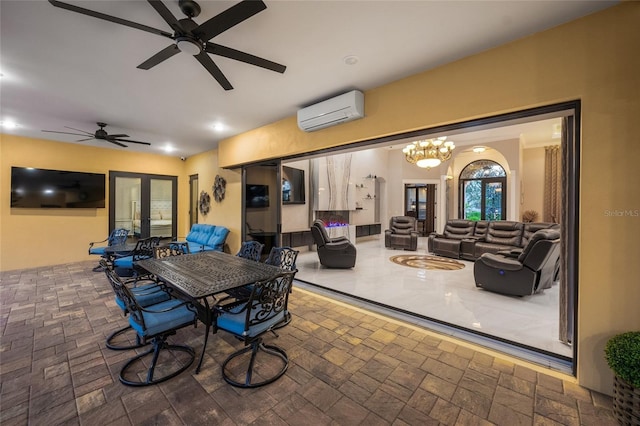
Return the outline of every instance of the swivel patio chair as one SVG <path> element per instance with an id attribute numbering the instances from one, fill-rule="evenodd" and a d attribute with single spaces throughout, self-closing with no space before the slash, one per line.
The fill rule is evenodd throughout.
<path id="1" fill-rule="evenodd" d="M 212 311 L 215 316 L 215 330 L 225 330 L 244 342 L 245 347 L 231 354 L 222 364 L 222 375 L 225 381 L 234 386 L 245 388 L 254 388 L 274 382 L 286 372 L 289 363 L 287 353 L 277 346 L 265 344 L 262 337 L 265 333 L 270 331 L 284 320 L 286 306 L 295 273 L 284 271 L 268 280 L 255 283 L 250 296 L 248 300 L 225 306 L 215 306 Z M 278 362 L 277 366 L 273 366 L 273 361 Z M 260 379 L 255 380 L 256 376 Z"/>
<path id="2" fill-rule="evenodd" d="M 265 263 L 273 266 L 277 266 L 287 271 L 296 271 L 296 262 L 299 251 L 288 247 L 273 247 L 270 252 L 265 262 Z"/>
<path id="3" fill-rule="evenodd" d="M 129 323 L 138 335 L 142 343 L 152 341 L 152 347 L 148 350 L 135 356 L 125 363 L 120 372 L 119 377 L 120 382 L 129 386 L 145 386 L 160 383 L 178 375 L 190 367 L 195 358 L 195 351 L 190 346 L 169 344 L 166 339 L 171 335 L 175 335 L 177 330 L 190 325 L 196 325 L 197 320 L 196 309 L 191 303 L 173 299 L 145 307 L 141 306 L 131 291 L 111 269 L 107 269 L 106 274 L 116 294 L 124 303 L 129 313 Z M 133 368 L 139 364 L 145 366 L 149 363 L 142 360 L 152 354 L 151 362 L 146 370 L 145 380 L 139 380 L 140 370 Z M 171 353 L 171 361 L 165 364 L 157 363 L 162 351 Z M 180 353 L 187 353 L 186 359 L 179 360 L 180 356 Z M 157 377 L 156 372 L 157 367 L 161 372 L 161 376 Z"/>
<path id="4" fill-rule="evenodd" d="M 140 306 L 145 307 L 166 301 L 171 298 L 165 287 L 152 282 L 152 283 L 130 288 L 132 294 Z M 132 330 L 132 326 L 128 325 L 115 331 L 108 336 L 106 340 L 106 348 L 113 350 L 124 350 L 135 349 L 144 346 L 136 333 L 135 344 L 127 344 L 119 343 L 117 339 L 121 339 L 124 334 Z M 124 301 L 116 293 L 115 298 L 116 303 L 122 310 L 124 315 L 128 314 L 128 309 Z M 101 259 L 100 266 L 105 272 L 109 271 L 114 272 L 105 259 Z"/>
<path id="5" fill-rule="evenodd" d="M 264 246 L 265 245 L 257 241 L 246 241 L 242 243 L 241 247 L 236 256 L 255 261 L 260 261 L 262 253 Z"/>
<path id="6" fill-rule="evenodd" d="M 128 235 L 129 230 L 123 228 L 119 228 L 113 230 L 108 237 L 104 240 L 96 242 L 90 242 L 88 251 L 90 255 L 98 255 L 105 258 L 105 251 L 106 247 L 108 247 L 123 244 L 127 241 Z M 100 265 L 93 268 L 93 272 L 99 272 L 103 270 Z M 105 242 L 108 244 L 105 246 L 100 246 L 96 247 L 93 245 L 103 243 Z"/>
<path id="7" fill-rule="evenodd" d="M 159 246 L 160 241 L 160 237 L 151 237 L 138 240 L 133 251 L 125 254 L 115 256 L 112 261 L 115 272 L 121 277 L 130 277 L 132 282 L 136 283 L 143 278 L 148 277 L 148 273 L 144 270 L 136 266 L 136 261 L 152 258 L 155 256 L 155 248 Z"/>
<path id="8" fill-rule="evenodd" d="M 269 255 L 265 261 L 266 264 L 277 266 L 284 270 L 294 272 L 294 275 L 297 271 L 296 266 L 296 262 L 299 251 L 288 247 L 273 247 L 271 250 Z M 283 321 L 272 328 L 277 329 L 282 328 L 290 323 L 292 318 L 287 304 L 285 307 L 285 317 Z M 290 290 L 292 292 L 292 286 Z"/>

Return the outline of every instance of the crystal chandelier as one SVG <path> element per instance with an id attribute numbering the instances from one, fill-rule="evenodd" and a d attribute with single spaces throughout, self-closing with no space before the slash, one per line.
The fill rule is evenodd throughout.
<path id="1" fill-rule="evenodd" d="M 412 164 L 415 164 L 419 167 L 429 169 L 438 166 L 441 162 L 449 160 L 455 147 L 454 142 L 446 140 L 447 136 L 444 136 L 433 139 L 429 139 L 416 141 L 405 147 L 402 151 L 405 155 L 407 161 Z"/>

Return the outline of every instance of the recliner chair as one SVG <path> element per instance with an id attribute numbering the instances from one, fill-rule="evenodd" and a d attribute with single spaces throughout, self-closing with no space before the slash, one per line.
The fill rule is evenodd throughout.
<path id="1" fill-rule="evenodd" d="M 520 296 L 531 295 L 543 289 L 550 288 L 555 280 L 556 267 L 560 254 L 560 232 L 556 229 L 543 229 L 534 233 L 520 255 L 516 258 L 499 254 L 485 253 L 474 262 L 474 276 L 476 287 L 495 292 L 509 295 Z"/>
<path id="2" fill-rule="evenodd" d="M 328 268 L 338 268 L 347 269 L 355 266 L 357 252 L 355 247 L 346 237 L 330 238 L 327 233 L 323 222 L 317 219 L 313 224 L 311 228 L 313 238 L 316 245 L 319 258 L 322 265 Z"/>
<path id="3" fill-rule="evenodd" d="M 407 216 L 395 216 L 390 219 L 389 224 L 389 229 L 385 230 L 385 247 L 390 248 L 399 248 L 412 251 L 416 251 L 417 249 L 418 238 L 419 234 L 417 230 L 417 222 L 415 217 Z"/>

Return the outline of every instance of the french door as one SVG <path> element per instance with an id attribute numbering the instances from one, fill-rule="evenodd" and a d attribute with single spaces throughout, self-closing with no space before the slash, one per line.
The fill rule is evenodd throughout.
<path id="1" fill-rule="evenodd" d="M 461 217 L 470 220 L 487 220 L 491 221 L 500 220 L 505 220 L 506 216 L 506 200 L 505 196 L 506 178 L 461 179 L 461 191 L 462 201 L 460 204 L 462 210 Z"/>
<path id="2" fill-rule="evenodd" d="M 110 189 L 109 217 L 110 229 L 123 228 L 129 230 L 129 235 L 138 238 L 146 238 L 152 236 L 175 239 L 177 235 L 177 176 L 157 175 L 110 171 L 109 175 Z"/>
<path id="3" fill-rule="evenodd" d="M 419 232 L 423 235 L 428 235 L 435 230 L 435 194 L 436 184 L 405 184 L 405 215 L 415 217 L 418 221 Z"/>

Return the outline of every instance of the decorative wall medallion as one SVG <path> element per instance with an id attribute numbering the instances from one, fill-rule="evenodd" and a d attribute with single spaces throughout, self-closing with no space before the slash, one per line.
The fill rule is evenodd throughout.
<path id="1" fill-rule="evenodd" d="M 219 203 L 220 202 L 224 199 L 225 195 L 226 187 L 226 180 L 222 177 L 220 175 L 216 175 L 213 187 L 212 186 L 212 190 L 214 197 L 215 201 Z"/>
<path id="2" fill-rule="evenodd" d="M 209 194 L 204 191 L 203 190 L 200 194 L 199 201 L 199 212 L 203 215 L 207 215 L 210 210 L 210 198 Z"/>

